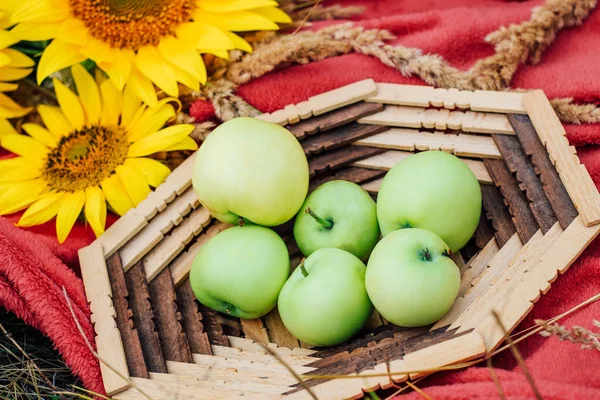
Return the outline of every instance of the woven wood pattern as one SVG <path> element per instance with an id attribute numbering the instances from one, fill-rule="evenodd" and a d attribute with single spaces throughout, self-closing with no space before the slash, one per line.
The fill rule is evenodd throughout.
<path id="1" fill-rule="evenodd" d="M 524 318 L 536 302 L 600 232 L 599 194 L 589 186 L 590 178 L 566 142 L 558 119 L 548 116 L 548 101 L 542 93 L 473 92 L 381 83 L 364 80 L 257 117 L 287 127 L 301 143 L 310 167 L 310 191 L 332 179 L 344 179 L 361 185 L 375 198 L 385 172 L 415 151 L 438 150 L 454 153 L 468 165 L 481 184 L 483 209 L 479 225 L 470 242 L 453 257 L 462 272 L 460 292 L 451 310 L 439 321 L 427 327 L 408 329 L 389 324 L 376 311 L 355 338 L 331 348 L 311 348 L 288 333 L 276 310 L 257 320 L 239 320 L 208 309 L 195 299 L 187 280 L 194 256 L 205 243 L 230 225 L 217 221 L 199 203 L 190 187 L 194 156 L 189 158 L 137 207 L 126 214 L 90 246 L 80 251 L 82 273 L 93 315 L 99 355 L 113 362 L 123 379 L 102 363 L 105 390 L 120 399 L 146 398 L 136 387 L 156 399 L 170 398 L 174 392 L 186 398 L 310 399 L 286 368 L 262 347 L 275 351 L 297 374 L 326 375 L 357 375 L 360 379 L 329 380 L 307 379 L 307 383 L 321 399 L 361 398 L 364 393 L 428 374 L 429 369 L 486 357 L 504 341 L 504 335 L 490 313 L 494 309 L 510 332 Z M 292 236 L 293 220 L 274 229 L 286 241 L 293 269 L 303 258 Z"/>

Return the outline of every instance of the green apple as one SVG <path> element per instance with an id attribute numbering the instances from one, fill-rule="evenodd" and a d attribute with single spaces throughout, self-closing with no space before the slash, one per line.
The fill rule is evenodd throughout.
<path id="1" fill-rule="evenodd" d="M 218 219 L 224 222 L 235 224 L 241 218 L 262 226 L 274 226 L 282 224 L 294 217 L 308 194 L 309 176 L 308 163 L 302 147 L 294 136 L 285 127 L 253 118 L 239 117 L 225 122 L 213 130 L 197 151 L 193 172 L 193 187 L 201 203 Z"/>
<path id="2" fill-rule="evenodd" d="M 381 231 L 384 236 L 398 229 L 410 227 L 427 229 L 439 235 L 453 253 L 458 251 L 470 240 L 479 222 L 482 204 L 482 198 L 480 185 L 470 168 L 456 156 L 440 151 L 424 151 L 410 156 L 396 164 L 384 177 L 377 198 L 377 214 Z"/>
<path id="3" fill-rule="evenodd" d="M 460 272 L 458 267 L 449 256 L 449 248 L 439 236 L 432 232 L 417 228 L 406 228 L 389 233 L 375 247 L 368 261 L 365 282 L 367 292 L 377 311 L 387 320 L 396 325 L 404 327 L 415 327 L 428 325 L 442 318 L 451 308 L 456 298 L 460 285 Z"/>
<path id="4" fill-rule="evenodd" d="M 349 339 L 361 329 L 372 313 L 373 307 L 365 288 L 365 264 L 355 256 L 343 250 L 335 248 L 322 248 L 309 255 L 294 271 L 279 293 L 278 310 L 284 326 L 296 337 L 306 343 L 316 346 L 331 346 Z"/>
<path id="5" fill-rule="evenodd" d="M 301 252 L 306 256 L 321 248 L 330 247 L 338 248 L 349 252 L 362 260 L 366 260 L 379 238 L 380 233 L 377 218 L 376 203 L 364 189 L 352 182 L 341 180 L 335 180 L 324 183 L 312 192 L 307 198 L 298 213 L 294 223 L 294 238 Z"/>
<path id="6" fill-rule="evenodd" d="M 198 252 L 194 258 L 189 277 L 191 287 L 197 299 L 204 305 L 219 312 L 245 319 L 257 318 L 266 314 L 276 306 L 279 293 L 290 274 L 290 263 L 287 248 L 282 239 L 271 229 L 256 225 L 233 226 L 219 233 L 207 242 Z"/>

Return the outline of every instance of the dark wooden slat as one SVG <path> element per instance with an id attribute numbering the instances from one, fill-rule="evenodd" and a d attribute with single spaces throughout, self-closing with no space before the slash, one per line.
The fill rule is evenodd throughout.
<path id="1" fill-rule="evenodd" d="M 326 172 L 333 171 L 342 167 L 363 159 L 388 151 L 388 149 L 376 148 L 374 147 L 358 146 L 349 145 L 344 147 L 319 155 L 309 160 L 309 171 L 311 177 L 317 174 L 321 174 Z"/>
<path id="2" fill-rule="evenodd" d="M 223 327 L 219 324 L 217 312 L 199 303 L 198 307 L 203 316 L 204 327 L 208 335 L 211 344 L 225 346 L 230 346 L 229 340 L 225 334 L 224 335 Z"/>
<path id="3" fill-rule="evenodd" d="M 512 218 L 505 205 L 501 195 L 497 188 L 492 185 L 481 185 L 483 204 L 486 218 L 490 221 L 495 231 L 495 237 L 499 247 L 503 247 L 509 239 L 513 236 L 516 231 Z"/>
<path id="4" fill-rule="evenodd" d="M 208 354 L 212 355 L 212 348 L 207 334 L 204 330 L 202 314 L 199 312 L 195 296 L 190 285 L 189 280 L 187 280 L 176 289 L 177 303 L 182 316 L 182 324 L 190 346 L 191 352 L 199 354 Z"/>
<path id="5" fill-rule="evenodd" d="M 165 360 L 191 363 L 193 362 L 192 353 L 186 336 L 181 325 L 181 315 L 177 308 L 175 290 L 170 271 L 167 267 L 149 283 L 150 300 L 154 309 L 157 328 Z"/>
<path id="6" fill-rule="evenodd" d="M 515 228 L 523 244 L 527 243 L 532 236 L 537 232 L 538 226 L 534 218 L 524 193 L 520 189 L 518 184 L 502 160 L 497 160 L 485 159 L 483 160 L 494 183 L 499 188 L 502 195 L 512 217 Z"/>
<path id="7" fill-rule="evenodd" d="M 365 138 L 389 129 L 388 127 L 379 125 L 367 125 L 359 124 L 355 122 L 351 123 L 310 137 L 301 142 L 303 149 L 308 157 L 349 144 L 357 140 Z"/>
<path id="8" fill-rule="evenodd" d="M 329 130 L 383 110 L 384 106 L 383 104 L 361 102 L 318 116 L 314 116 L 308 119 L 286 127 L 291 132 L 299 139 L 303 139 L 308 135 Z"/>
<path id="9" fill-rule="evenodd" d="M 129 301 L 133 315 L 134 324 L 138 331 L 146 365 L 149 372 L 163 373 L 167 373 L 166 363 L 163 355 L 158 334 L 155 327 L 154 318 L 152 308 L 149 300 L 150 296 L 148 289 L 145 272 L 141 261 L 133 266 L 125 275 L 125 279 L 129 295 Z"/>
<path id="10" fill-rule="evenodd" d="M 315 190 L 319 186 L 331 180 L 344 180 L 359 184 L 359 185 L 384 176 L 387 171 L 355 167 L 345 167 L 333 174 L 319 177 L 311 180 L 309 187 L 309 193 Z"/>
<path id="11" fill-rule="evenodd" d="M 129 307 L 128 300 L 128 293 L 123 269 L 119 253 L 116 253 L 107 259 L 107 268 L 110 280 L 112 295 L 112 300 L 116 313 L 116 323 L 121 335 L 129 372 L 130 376 L 149 379 L 148 370 L 145 363 L 139 336 L 132 319 L 132 312 Z"/>
<path id="12" fill-rule="evenodd" d="M 544 234 L 558 221 L 533 167 L 529 161 L 517 137 L 506 135 L 492 135 L 507 167 L 512 172 L 519 183 L 519 187 L 525 194 L 529 201 L 529 205 L 533 215 L 539 227 Z"/>
<path id="13" fill-rule="evenodd" d="M 494 230 L 489 221 L 485 215 L 485 210 L 482 210 L 479 223 L 474 234 L 474 237 L 476 245 L 479 249 L 483 249 L 489 242 L 494 236 Z"/>
<path id="14" fill-rule="evenodd" d="M 509 114 L 508 118 L 526 154 L 530 157 L 536 172 L 539 176 L 540 181 L 559 223 L 563 229 L 567 228 L 573 220 L 577 217 L 578 213 L 552 162 L 533 125 L 530 120 L 529 116 L 523 115 Z"/>

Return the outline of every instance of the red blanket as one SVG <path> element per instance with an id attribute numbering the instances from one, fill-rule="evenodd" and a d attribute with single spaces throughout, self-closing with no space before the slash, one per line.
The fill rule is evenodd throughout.
<path id="1" fill-rule="evenodd" d="M 51 338 L 68 364 L 89 389 L 102 392 L 98 363 L 86 346 L 74 323 L 62 289 L 64 287 L 86 336 L 92 338 L 92 327 L 81 281 L 78 277 L 77 250 L 94 239 L 91 229 L 82 225 L 76 226 L 66 243 L 59 247 L 55 240 L 54 221 L 26 231 L 12 226 L 20 215 L 0 219 L 0 304 L 40 330 Z M 347 0 L 344 4 L 364 5 L 367 11 L 354 21 L 366 27 L 388 29 L 397 36 L 396 44 L 419 48 L 425 53 L 438 53 L 453 66 L 462 70 L 469 69 L 477 60 L 494 54 L 494 47 L 484 41 L 486 35 L 502 26 L 527 20 L 540 1 L 464 0 L 389 0 L 385 1 Z M 268 112 L 305 100 L 309 96 L 369 77 L 381 82 L 424 84 L 416 77 L 407 78 L 374 58 L 357 54 L 349 54 L 302 66 L 294 66 L 268 74 L 239 88 L 238 94 L 261 111 Z M 511 84 L 515 88 L 542 88 L 550 98 L 573 97 L 577 101 L 598 103 L 600 99 L 600 82 L 596 73 L 600 60 L 600 11 L 593 11 L 582 26 L 561 31 L 538 65 L 524 65 L 517 72 Z M 575 344 L 536 335 L 518 345 L 544 399 L 561 399 L 600 398 L 600 358 L 596 350 L 581 349 Z M 550 292 L 537 303 L 529 316 L 516 331 L 532 326 L 534 318 L 546 319 L 563 312 L 600 291 L 600 240 L 596 240 L 570 269 L 553 284 Z M 456 372 L 440 373 L 419 384 L 427 394 L 436 399 L 478 399 L 499 398 L 487 368 L 478 366 Z M 569 140 L 578 147 L 580 157 L 600 188 L 600 151 L 594 144 L 600 144 L 600 126 L 567 126 Z M 508 351 L 492 359 L 506 396 L 510 400 L 535 398 L 519 367 Z M 567 326 L 578 325 L 593 329 L 592 320 L 600 315 L 600 303 L 593 303 L 560 321 Z M 314 24 L 313 30 L 332 22 Z M 412 393 L 407 398 L 420 398 L 420 394 Z M 109 217 L 109 225 L 115 217 Z"/>

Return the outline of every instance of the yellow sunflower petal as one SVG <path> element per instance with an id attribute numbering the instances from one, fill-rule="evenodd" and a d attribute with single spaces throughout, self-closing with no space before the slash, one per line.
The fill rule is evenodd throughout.
<path id="1" fill-rule="evenodd" d="M 165 38 L 159 43 L 158 48 L 160 54 L 176 68 L 182 69 L 191 75 L 197 81 L 206 81 L 206 73 L 202 59 L 196 50 L 194 46 L 172 37 Z M 184 83 L 178 79 L 180 82 Z"/>
<path id="2" fill-rule="evenodd" d="M 89 30 L 81 20 L 73 18 L 69 18 L 64 21 L 56 32 L 55 38 L 63 42 L 68 43 L 74 44 L 80 46 L 84 46 L 87 42 L 90 36 L 88 34 Z"/>
<path id="3" fill-rule="evenodd" d="M 0 67 L 0 77 L 5 81 L 13 81 L 21 79 L 27 76 L 31 73 L 32 69 L 28 68 L 15 68 L 8 66 Z"/>
<path id="4" fill-rule="evenodd" d="M 107 202 L 118 215 L 122 216 L 134 206 L 126 191 L 120 178 L 115 173 L 112 176 L 106 179 L 101 183 L 101 187 L 106 197 Z"/>
<path id="5" fill-rule="evenodd" d="M 15 35 L 8 31 L 2 30 L 0 30 L 0 48 L 6 48 L 10 46 L 19 42 L 19 38 Z"/>
<path id="6" fill-rule="evenodd" d="M 44 194 L 37 201 L 30 205 L 18 221 L 16 225 L 20 227 L 29 227 L 42 224 L 54 218 L 57 214 L 61 204 L 60 199 L 63 197 L 64 193 L 51 192 Z"/>
<path id="7" fill-rule="evenodd" d="M 199 52 L 202 53 L 211 54 L 223 59 L 228 60 L 229 58 L 229 54 L 227 50 L 219 49 L 214 49 L 208 48 L 204 49 L 202 48 L 198 48 Z"/>
<path id="8" fill-rule="evenodd" d="M 91 59 L 99 64 L 103 62 L 110 61 L 111 57 L 114 53 L 109 44 L 94 38 L 91 38 L 86 44 L 79 49 L 80 53 L 86 57 Z"/>
<path id="9" fill-rule="evenodd" d="M 232 49 L 234 48 L 232 41 L 228 36 L 224 34 L 222 30 L 215 26 L 203 23 L 192 22 L 190 23 L 183 24 L 177 28 L 176 32 L 179 39 L 194 46 L 196 48 L 209 48 Z"/>
<path id="10" fill-rule="evenodd" d="M 1 140 L 3 136 L 10 134 L 18 134 L 18 133 L 7 119 L 1 118 L 0 119 L 0 138 Z"/>
<path id="11" fill-rule="evenodd" d="M 118 125 L 121 107 L 121 93 L 117 89 L 111 80 L 105 80 L 100 86 L 100 91 L 102 99 L 102 106 L 101 125 Z"/>
<path id="12" fill-rule="evenodd" d="M 131 85 L 126 85 L 123 96 L 123 104 L 121 118 L 121 126 L 128 126 L 141 108 L 142 108 L 142 103 L 131 87 Z"/>
<path id="13" fill-rule="evenodd" d="M 130 146 L 128 152 L 128 157 L 142 157 L 165 149 L 181 141 L 193 131 L 194 125 L 184 124 L 179 125 L 171 126 L 141 139 Z"/>
<path id="14" fill-rule="evenodd" d="M 131 70 L 131 64 L 128 57 L 124 53 L 124 51 L 114 51 L 114 57 L 108 62 L 102 62 L 98 63 L 98 67 L 107 73 L 117 88 L 117 89 L 121 91 L 125 85 L 129 77 Z"/>
<path id="15" fill-rule="evenodd" d="M 4 50 L 0 50 L 0 67 L 3 67 L 8 65 L 11 64 L 11 58 L 6 53 L 5 55 L 5 50 L 8 50 L 6 49 L 2 49 Z"/>
<path id="16" fill-rule="evenodd" d="M 240 11 L 222 14 L 211 13 L 198 9 L 193 12 L 192 16 L 195 21 L 213 25 L 223 29 L 234 31 L 276 30 L 280 29 L 278 25 L 264 16 L 248 11 Z"/>
<path id="17" fill-rule="evenodd" d="M 172 146 L 169 147 L 163 150 L 164 151 L 187 150 L 197 150 L 198 146 L 196 142 L 190 137 L 186 137 L 181 141 Z"/>
<path id="18" fill-rule="evenodd" d="M 137 68 L 133 68 L 131 72 L 130 79 L 128 83 L 133 91 L 144 103 L 153 108 L 157 106 L 158 101 L 156 92 L 151 80 L 145 77 Z"/>
<path id="19" fill-rule="evenodd" d="M 235 11 L 246 10 L 251 8 L 272 6 L 276 6 L 278 3 L 273 0 L 231 0 L 227 1 L 217 0 L 202 0 L 198 2 L 199 7 L 209 12 L 218 13 L 227 13 Z"/>
<path id="20" fill-rule="evenodd" d="M 53 79 L 53 82 L 58 102 L 63 113 L 74 130 L 82 128 L 86 124 L 84 111 L 80 101 L 76 94 L 74 93 L 61 82 L 57 79 Z"/>
<path id="21" fill-rule="evenodd" d="M 136 58 L 136 65 L 143 75 L 144 75 L 153 82 L 161 89 L 170 96 L 174 97 L 178 97 L 178 88 L 174 69 L 170 63 L 161 56 L 156 48 L 151 46 L 146 46 L 139 49 Z"/>
<path id="22" fill-rule="evenodd" d="M 41 176 L 40 164 L 34 162 L 30 159 L 27 159 L 23 157 L 15 157 L 13 158 L 0 160 L 0 182 L 24 181 L 37 178 Z"/>
<path id="23" fill-rule="evenodd" d="M 156 133 L 161 128 L 162 128 L 169 119 L 175 116 L 175 111 L 172 105 L 168 104 L 165 104 L 159 107 L 161 108 L 147 109 L 144 113 L 136 122 L 135 124 L 131 124 L 128 130 L 130 142 L 134 142 L 150 134 Z"/>
<path id="24" fill-rule="evenodd" d="M 11 48 L 7 48 L 2 51 L 11 58 L 11 64 L 13 67 L 28 68 L 32 67 L 36 64 L 31 58 L 20 52 Z"/>
<path id="25" fill-rule="evenodd" d="M 143 174 L 150 186 L 157 187 L 164 182 L 166 178 L 171 172 L 168 167 L 158 161 L 148 158 L 127 158 L 124 163 L 124 165 L 134 168 Z"/>
<path id="26" fill-rule="evenodd" d="M 48 22 L 61 21 L 65 19 L 69 16 L 70 9 L 68 0 L 31 0 L 29 1 L 24 1 L 20 7 L 14 11 L 10 19 L 11 23 L 28 22 Z"/>
<path id="27" fill-rule="evenodd" d="M 85 203 L 85 216 L 97 238 L 105 231 L 106 215 L 106 201 L 104 193 L 99 187 L 95 186 L 86 188 L 85 193 L 86 198 Z"/>
<path id="28" fill-rule="evenodd" d="M 38 112 L 43 120 L 44 124 L 48 129 L 55 137 L 59 139 L 69 133 L 72 129 L 72 128 L 59 107 L 44 105 L 40 105 L 38 108 Z"/>
<path id="29" fill-rule="evenodd" d="M 57 137 L 52 134 L 51 132 L 44 128 L 39 125 L 32 123 L 25 123 L 22 127 L 31 137 L 47 146 L 47 147 L 52 148 L 56 147 L 58 141 Z"/>
<path id="30" fill-rule="evenodd" d="M 16 90 L 18 88 L 18 84 L 16 83 L 12 83 L 0 82 L 0 92 L 7 92 Z"/>
<path id="31" fill-rule="evenodd" d="M 22 116 L 28 113 L 32 108 L 26 108 L 22 107 L 16 103 L 9 97 L 1 93 L 0 94 L 0 118 L 17 118 Z"/>
<path id="32" fill-rule="evenodd" d="M 34 41 L 40 41 L 53 39 L 56 35 L 57 32 L 60 27 L 60 23 L 56 22 L 44 23 L 33 23 L 25 22 L 17 25 L 11 29 L 11 33 L 16 36 L 21 40 Z"/>
<path id="33" fill-rule="evenodd" d="M 44 144 L 28 136 L 22 135 L 9 134 L 4 136 L 1 141 L 1 146 L 15 154 L 25 157 L 35 159 L 41 159 L 45 157 L 49 150 Z"/>
<path id="34" fill-rule="evenodd" d="M 147 197 L 150 192 L 150 189 L 144 175 L 138 170 L 127 165 L 119 165 L 116 169 L 117 174 L 121 180 L 129 197 L 135 206 Z"/>
<path id="35" fill-rule="evenodd" d="M 46 186 L 45 182 L 40 179 L 17 182 L 12 182 L 8 184 L 8 186 L 0 190 L 0 215 L 12 214 L 27 207 L 39 198 L 39 196 L 45 188 Z"/>
<path id="36" fill-rule="evenodd" d="M 251 46 L 246 40 L 239 36 L 233 33 L 228 31 L 224 31 L 224 32 L 231 40 L 234 45 L 235 48 L 238 49 L 248 52 L 252 52 L 252 50 L 253 50 Z"/>
<path id="37" fill-rule="evenodd" d="M 74 193 L 66 193 L 59 203 L 61 203 L 57 213 L 56 226 L 57 236 L 59 243 L 63 243 L 65 241 L 82 210 L 86 199 L 85 193 L 82 190 Z"/>
<path id="38" fill-rule="evenodd" d="M 176 80 L 192 90 L 198 91 L 200 88 L 200 82 L 186 70 L 176 67 L 174 67 L 175 72 Z"/>
<path id="39" fill-rule="evenodd" d="M 93 78 L 85 69 L 82 65 L 76 64 L 71 69 L 71 70 L 83 107 L 85 111 L 86 119 L 89 124 L 96 124 L 100 119 L 102 111 L 102 105 L 99 88 Z"/>
<path id="40" fill-rule="evenodd" d="M 85 60 L 87 58 L 79 52 L 79 47 L 75 45 L 67 43 L 57 40 L 53 40 L 46 48 L 43 53 L 38 66 L 37 75 L 37 80 L 39 85 L 47 77 L 51 74 L 59 70 L 79 63 Z"/>
<path id="41" fill-rule="evenodd" d="M 261 7 L 259 8 L 255 8 L 250 11 L 261 15 L 265 17 L 274 22 L 281 23 L 291 23 L 292 19 L 282 10 L 276 7 Z"/>

